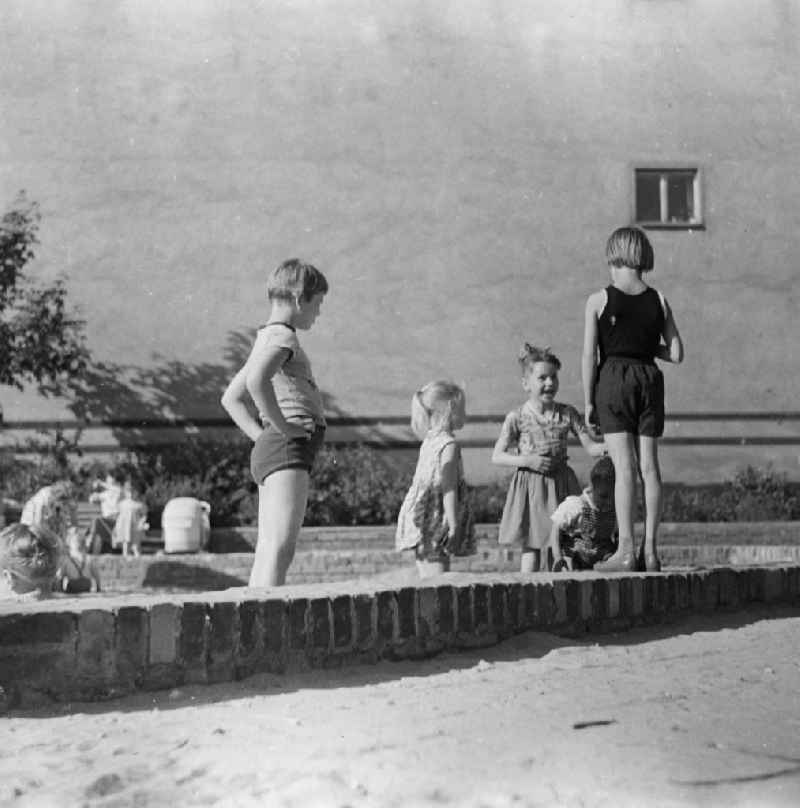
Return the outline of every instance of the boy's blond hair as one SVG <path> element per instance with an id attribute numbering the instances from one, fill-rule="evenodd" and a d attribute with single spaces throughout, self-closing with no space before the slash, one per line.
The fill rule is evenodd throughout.
<path id="1" fill-rule="evenodd" d="M 267 292 L 270 300 L 276 299 L 293 300 L 301 299 L 308 302 L 317 294 L 326 294 L 328 290 L 328 283 L 322 272 L 312 265 L 295 258 L 282 262 L 270 275 L 267 285 Z"/>

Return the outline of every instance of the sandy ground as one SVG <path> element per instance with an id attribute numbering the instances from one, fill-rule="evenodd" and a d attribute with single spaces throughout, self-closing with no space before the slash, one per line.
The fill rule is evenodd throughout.
<path id="1" fill-rule="evenodd" d="M 781 611 L 692 619 L 680 624 L 579 641 L 530 632 L 490 649 L 441 656 L 424 662 L 389 663 L 282 677 L 266 675 L 231 684 L 140 695 L 102 704 L 66 705 L 50 712 L 12 713 L 0 720 L 0 803 L 4 806 L 328 806 L 794 806 L 800 804 L 800 614 Z"/>

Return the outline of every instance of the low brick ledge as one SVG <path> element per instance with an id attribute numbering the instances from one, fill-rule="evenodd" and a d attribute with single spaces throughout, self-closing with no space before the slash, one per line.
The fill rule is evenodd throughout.
<path id="1" fill-rule="evenodd" d="M 224 590 L 247 585 L 253 562 L 253 553 L 146 554 L 137 558 L 124 558 L 119 555 L 102 555 L 95 558 L 104 591 L 114 595 L 133 593 L 181 593 Z M 406 574 L 415 580 L 413 554 L 366 547 L 358 550 L 318 549 L 298 551 L 289 570 L 287 582 L 292 585 L 350 580 Z M 677 546 L 660 544 L 659 554 L 666 573 L 721 566 L 788 565 L 800 564 L 800 545 L 743 545 Z M 519 548 L 502 546 L 481 540 L 474 556 L 453 559 L 452 572 L 478 574 L 504 574 L 517 572 L 520 567 Z"/>
<path id="2" fill-rule="evenodd" d="M 291 586 L 270 590 L 240 589 L 184 595 L 127 595 L 112 597 L 64 598 L 21 604 L 0 604 L 0 679 L 6 707 L 31 707 L 52 701 L 98 701 L 141 690 L 165 689 L 186 684 L 232 681 L 262 672 L 286 673 L 298 670 L 430 656 L 443 650 L 492 645 L 516 633 L 533 630 L 570 635 L 624 630 L 636 625 L 669 621 L 690 614 L 745 609 L 750 604 L 800 604 L 800 565 L 643 574 L 482 574 L 453 573 L 413 585 L 378 585 L 365 581 Z"/>
<path id="3" fill-rule="evenodd" d="M 750 545 L 797 544 L 800 539 L 800 521 L 772 521 L 768 522 L 705 522 L 661 523 L 659 530 L 660 544 L 699 545 L 717 544 L 736 545 Z M 360 526 L 304 527 L 300 531 L 298 549 L 319 549 L 332 546 L 350 549 L 367 546 L 386 549 L 394 549 L 395 525 Z M 212 528 L 209 549 L 215 553 L 251 552 L 256 542 L 257 531 L 255 527 Z M 480 523 L 475 526 L 477 539 L 497 543 L 499 525 L 495 523 Z M 637 525 L 637 533 L 642 534 L 644 525 Z M 161 535 L 154 532 L 154 540 L 161 541 Z"/>

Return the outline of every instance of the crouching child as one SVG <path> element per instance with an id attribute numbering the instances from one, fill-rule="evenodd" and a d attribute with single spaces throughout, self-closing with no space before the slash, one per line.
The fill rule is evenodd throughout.
<path id="1" fill-rule="evenodd" d="M 92 591 L 97 592 L 101 591 L 101 585 L 99 572 L 95 562 L 88 552 L 88 535 L 81 533 L 77 528 L 73 527 L 67 531 L 66 551 L 62 555 L 62 560 L 57 575 L 56 590 L 70 594 L 79 594 Z"/>
<path id="2" fill-rule="evenodd" d="M 615 470 L 611 458 L 604 456 L 595 463 L 590 473 L 591 484 L 579 495 L 567 496 L 551 515 L 552 525 L 550 542 L 553 559 L 553 571 L 574 570 L 592 570 L 595 564 L 613 555 L 617 545 L 617 526 L 614 502 Z"/>

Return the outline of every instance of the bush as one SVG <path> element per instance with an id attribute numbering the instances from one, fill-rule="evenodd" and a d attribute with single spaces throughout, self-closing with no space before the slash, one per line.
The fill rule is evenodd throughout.
<path id="1" fill-rule="evenodd" d="M 244 438 L 229 440 L 191 438 L 177 444 L 139 448 L 130 451 L 120 466 L 143 487 L 151 528 L 159 529 L 161 522 L 161 511 L 171 498 L 189 496 L 208 502 L 211 507 L 211 523 L 213 527 L 249 524 L 253 516 L 250 508 L 241 506 L 244 501 L 252 497 L 256 488 L 250 479 L 249 466 L 250 443 Z"/>
<path id="2" fill-rule="evenodd" d="M 58 432 L 30 446 L 37 451 L 23 457 L 0 452 L 0 478 L 7 519 L 17 518 L 20 505 L 40 487 L 60 478 L 70 478 L 84 499 L 88 497 L 91 481 L 106 474 L 112 465 L 119 465 L 142 483 L 152 528 L 159 528 L 163 507 L 172 497 L 193 496 L 210 503 L 212 526 L 256 525 L 258 509 L 257 487 L 251 480 L 249 469 L 250 442 L 243 437 L 225 440 L 190 438 L 180 444 L 132 449 L 121 462 L 104 461 L 78 462 L 76 444 Z M 323 448 L 314 467 L 305 524 L 314 526 L 335 525 L 374 525 L 394 523 L 411 480 L 412 468 L 408 463 L 398 462 L 395 456 L 360 445 Z M 747 466 L 725 483 L 700 486 L 665 485 L 663 521 L 676 522 L 712 522 L 800 520 L 800 483 L 790 482 L 770 466 L 762 467 Z M 477 523 L 499 523 L 508 487 L 508 478 L 471 488 L 469 494 Z"/>
<path id="3" fill-rule="evenodd" d="M 360 445 L 337 448 L 324 447 L 318 457 L 312 472 L 311 488 L 305 524 L 317 526 L 328 525 L 373 525 L 390 524 L 395 521 L 404 497 L 411 481 L 411 474 L 388 462 L 384 454 Z"/>
<path id="4" fill-rule="evenodd" d="M 123 466 L 143 483 L 152 528 L 160 527 L 161 510 L 170 498 L 182 496 L 192 496 L 210 502 L 212 527 L 256 525 L 258 510 L 257 486 L 252 482 L 249 469 L 250 442 L 242 438 L 234 441 L 224 441 L 192 439 L 173 446 L 139 449 L 131 452 Z M 312 470 L 311 486 L 305 524 L 314 526 L 391 524 L 395 520 L 411 476 L 386 460 L 386 455 L 363 446 L 342 448 L 323 447 Z"/>
<path id="5" fill-rule="evenodd" d="M 744 522 L 800 520 L 800 484 L 787 481 L 786 475 L 776 472 L 771 465 L 760 467 L 748 466 L 736 472 L 733 478 L 722 484 L 699 486 L 665 486 L 663 521 L 678 522 Z"/>
<path id="6" fill-rule="evenodd" d="M 476 523 L 496 523 L 500 521 L 508 490 L 509 480 L 495 481 L 485 485 L 470 488 L 469 495 L 474 517 Z"/>
<path id="7" fill-rule="evenodd" d="M 7 521 L 13 519 L 19 507 L 39 489 L 60 479 L 68 479 L 76 486 L 79 496 L 88 495 L 88 483 L 93 466 L 88 464 L 78 464 L 75 459 L 81 455 L 76 446 L 81 432 L 68 437 L 61 428 L 52 431 L 42 430 L 39 437 L 26 440 L 23 446 L 26 454 L 18 456 L 11 450 L 0 451 L 0 488 L 4 500 L 9 502 L 9 511 L 6 515 Z"/>

